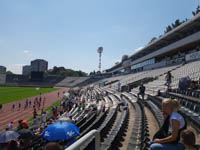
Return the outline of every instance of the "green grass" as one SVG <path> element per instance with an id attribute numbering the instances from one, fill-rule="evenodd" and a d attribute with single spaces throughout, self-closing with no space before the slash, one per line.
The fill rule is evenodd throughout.
<path id="1" fill-rule="evenodd" d="M 9 103 L 15 101 L 30 97 L 39 95 L 40 93 L 44 94 L 45 93 L 51 92 L 60 89 L 58 88 L 41 88 L 38 90 L 35 89 L 37 88 L 29 87 L 0 87 L 0 103 L 3 104 Z"/>

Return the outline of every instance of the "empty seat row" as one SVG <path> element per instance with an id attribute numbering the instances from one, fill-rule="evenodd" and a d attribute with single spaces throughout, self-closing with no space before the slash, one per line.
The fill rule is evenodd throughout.
<path id="1" fill-rule="evenodd" d="M 122 137 L 123 132 L 124 134 L 124 130 L 123 130 L 128 120 L 128 115 L 129 111 L 128 109 L 123 111 L 122 112 L 118 121 L 117 122 L 117 123 L 113 129 L 112 130 L 108 137 L 106 139 L 101 145 L 101 150 L 114 150 L 118 148 L 120 143 L 120 141 L 119 143 L 121 137 Z"/>
<path id="2" fill-rule="evenodd" d="M 144 112 L 143 104 L 138 103 L 134 102 L 136 103 L 132 103 L 132 104 L 135 109 L 136 114 L 135 119 L 134 126 L 132 131 L 130 140 L 128 146 L 127 150 L 147 150 L 149 146 L 149 141 L 150 141 L 148 137 L 149 137 L 148 122 L 146 116 Z"/>

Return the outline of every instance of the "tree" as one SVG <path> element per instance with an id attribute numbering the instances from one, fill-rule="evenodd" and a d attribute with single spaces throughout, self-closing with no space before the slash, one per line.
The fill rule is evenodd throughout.
<path id="1" fill-rule="evenodd" d="M 192 12 L 193 16 L 196 16 L 200 11 L 200 6 L 198 5 L 196 9 L 197 10 Z"/>
<path id="2" fill-rule="evenodd" d="M 7 72 L 1 72 L 0 74 L 14 74 L 10 71 L 5 71 Z"/>
<path id="3" fill-rule="evenodd" d="M 175 28 L 179 26 L 183 23 L 187 21 L 188 20 L 186 17 L 186 20 L 180 21 L 179 19 L 175 20 L 175 22 L 171 24 L 173 25 L 169 25 L 167 26 L 165 32 L 164 30 L 165 34 L 169 32 Z"/>
<path id="4" fill-rule="evenodd" d="M 177 19 L 175 22 L 175 27 L 173 28 L 175 28 L 182 24 L 183 23 L 179 21 L 181 20 Z"/>
<path id="5" fill-rule="evenodd" d="M 149 44 L 153 42 L 158 38 L 154 37 L 153 37 L 148 44 Z"/>
<path id="6" fill-rule="evenodd" d="M 173 28 L 169 25 L 166 27 L 165 33 L 166 33 L 170 32 Z"/>
<path id="7" fill-rule="evenodd" d="M 86 73 L 81 71 L 82 70 L 76 71 L 75 71 L 71 69 L 66 69 L 63 67 L 58 67 L 54 66 L 52 71 L 47 72 L 47 75 L 49 75 L 53 76 L 51 75 L 56 76 L 70 76 L 83 77 L 88 75 Z"/>

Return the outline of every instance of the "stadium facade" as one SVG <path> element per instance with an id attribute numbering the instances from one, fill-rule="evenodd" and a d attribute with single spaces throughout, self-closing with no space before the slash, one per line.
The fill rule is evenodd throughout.
<path id="1" fill-rule="evenodd" d="M 2 66 L 0 66 L 0 73 L 5 73 L 6 71 L 6 67 Z"/>
<path id="2" fill-rule="evenodd" d="M 136 72 L 158 68 L 176 64 L 190 61 L 195 60 L 200 58 L 200 14 L 197 14 L 196 16 L 172 30 L 146 46 L 142 49 L 130 56 L 126 57 L 121 62 L 106 70 L 106 74 L 107 73 L 114 75 L 124 74 L 129 73 Z"/>

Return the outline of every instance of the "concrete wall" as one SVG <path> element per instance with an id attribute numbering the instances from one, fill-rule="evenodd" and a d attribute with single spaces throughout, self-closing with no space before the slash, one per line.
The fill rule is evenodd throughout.
<path id="1" fill-rule="evenodd" d="M 5 85 L 6 81 L 6 75 L 4 74 L 0 74 L 0 85 Z"/>

